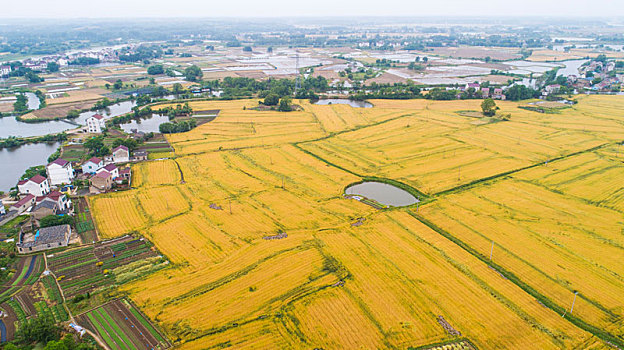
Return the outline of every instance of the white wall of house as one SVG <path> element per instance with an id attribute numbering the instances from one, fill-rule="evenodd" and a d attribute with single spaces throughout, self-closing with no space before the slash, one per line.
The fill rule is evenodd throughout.
<path id="1" fill-rule="evenodd" d="M 75 177 L 75 173 L 71 163 L 66 164 L 64 167 L 57 164 L 51 163 L 53 164 L 48 165 L 46 169 L 51 185 L 70 184 Z"/>
<path id="2" fill-rule="evenodd" d="M 22 194 L 31 194 L 35 196 L 43 196 L 50 192 L 50 187 L 48 179 L 39 184 L 33 181 L 28 180 L 24 185 L 18 185 L 18 191 Z"/>
<path id="3" fill-rule="evenodd" d="M 102 162 L 96 164 L 96 163 L 89 161 L 88 161 L 82 165 L 82 169 L 83 173 L 94 173 L 98 170 L 103 167 L 103 161 L 100 161 Z"/>
<path id="4" fill-rule="evenodd" d="M 88 133 L 101 133 L 104 128 L 105 130 L 105 123 L 104 119 L 102 119 L 98 120 L 97 118 L 93 117 L 89 117 L 86 121 L 86 129 Z"/>

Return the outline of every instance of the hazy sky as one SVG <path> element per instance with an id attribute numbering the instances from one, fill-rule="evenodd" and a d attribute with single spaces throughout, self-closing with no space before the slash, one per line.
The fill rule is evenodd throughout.
<path id="1" fill-rule="evenodd" d="M 85 0 L 30 0 L 23 2 L 6 0 L 1 8 L 0 18 L 89 18 L 112 17 L 262 17 L 295 16 L 424 16 L 437 15 L 460 16 L 473 16 L 477 15 L 498 16 L 624 16 L 624 0 L 527 0 L 513 1 L 491 0 L 321 0 L 304 1 L 296 0 L 148 0 L 107 0 L 103 1 Z"/>

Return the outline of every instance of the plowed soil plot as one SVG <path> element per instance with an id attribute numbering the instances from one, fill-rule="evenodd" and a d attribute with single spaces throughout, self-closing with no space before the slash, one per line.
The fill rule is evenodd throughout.
<path id="1" fill-rule="evenodd" d="M 139 350 L 158 349 L 168 348 L 170 345 L 162 335 L 154 328 L 152 324 L 129 303 L 124 300 L 115 300 L 88 312 L 77 317 L 79 324 L 98 334 L 107 344 L 112 349 L 135 349 Z"/>
<path id="2" fill-rule="evenodd" d="M 65 294 L 66 298 L 92 291 L 106 285 L 114 283 L 114 278 L 110 272 L 115 268 L 136 261 L 158 255 L 145 240 L 128 237 L 101 243 L 85 248 L 76 249 L 53 255 L 48 258 L 49 267 L 59 279 L 60 284 Z"/>

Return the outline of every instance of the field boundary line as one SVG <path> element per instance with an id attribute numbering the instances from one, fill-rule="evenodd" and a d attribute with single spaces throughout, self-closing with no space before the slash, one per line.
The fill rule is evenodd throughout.
<path id="1" fill-rule="evenodd" d="M 478 252 L 468 244 L 457 238 L 447 231 L 439 227 L 432 222 L 417 214 L 411 211 L 407 211 L 407 213 L 431 229 L 452 242 L 487 265 L 496 269 L 500 274 L 530 295 L 545 306 L 560 315 L 565 313 L 567 309 L 557 304 L 528 284 L 524 282 L 512 272 L 497 264 Z M 624 341 L 620 340 L 617 336 L 607 332 L 600 328 L 586 322 L 582 319 L 577 317 L 572 314 L 567 314 L 564 318 L 577 327 L 597 337 L 606 342 L 615 344 L 619 347 L 624 348 Z"/>
<path id="2" fill-rule="evenodd" d="M 523 167 L 511 170 L 501 173 L 479 179 L 471 181 L 471 182 L 461 185 L 445 190 L 440 191 L 436 193 L 431 194 L 432 197 L 436 197 L 453 193 L 469 189 L 479 184 L 483 183 L 503 177 L 526 170 L 528 170 L 539 166 L 544 165 L 544 162 L 539 162 Z M 547 160 L 548 163 L 566 159 L 567 158 L 590 152 L 592 152 L 610 145 L 613 145 L 617 143 L 606 143 L 587 149 L 560 156 Z"/>

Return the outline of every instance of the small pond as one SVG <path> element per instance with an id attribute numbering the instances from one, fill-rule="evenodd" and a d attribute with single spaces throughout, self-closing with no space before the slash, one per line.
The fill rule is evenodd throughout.
<path id="1" fill-rule="evenodd" d="M 391 185 L 379 182 L 364 182 L 362 183 L 353 185 L 347 188 L 345 192 L 348 195 L 353 195 L 360 196 L 377 201 L 378 203 L 389 206 L 398 207 L 411 205 L 420 201 L 411 194 L 406 191 Z"/>
<path id="2" fill-rule="evenodd" d="M 359 108 L 371 108 L 374 106 L 370 103 L 365 101 L 358 101 L 346 99 L 322 99 L 318 101 L 313 104 L 320 105 L 342 104 L 346 104 L 352 106 L 350 107 Z"/>

